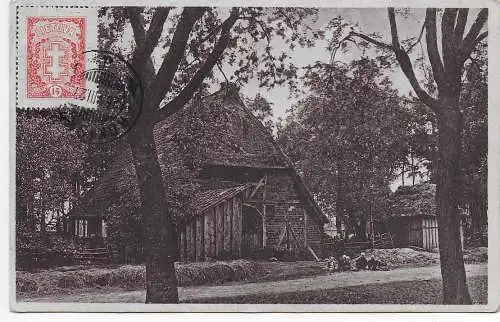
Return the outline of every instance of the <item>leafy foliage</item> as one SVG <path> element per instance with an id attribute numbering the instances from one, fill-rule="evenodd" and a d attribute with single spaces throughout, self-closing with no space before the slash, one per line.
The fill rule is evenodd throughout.
<path id="1" fill-rule="evenodd" d="M 309 68 L 305 76 L 305 81 L 313 93 L 296 106 L 286 124 L 280 127 L 278 134 L 285 149 L 301 171 L 318 197 L 323 199 L 323 204 L 342 203 L 341 207 L 329 211 L 335 213 L 345 210 L 352 225 L 359 225 L 360 220 L 366 220 L 370 213 L 382 214 L 386 208 L 385 200 L 389 193 L 388 184 L 393 178 L 393 170 L 404 146 L 408 122 L 407 112 L 391 83 L 383 74 L 380 65 L 374 60 L 363 58 L 350 64 L 325 64 L 319 62 Z"/>

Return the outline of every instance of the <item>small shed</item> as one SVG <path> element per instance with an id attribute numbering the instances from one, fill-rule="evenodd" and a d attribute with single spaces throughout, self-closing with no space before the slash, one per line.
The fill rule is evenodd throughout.
<path id="1" fill-rule="evenodd" d="M 438 222 L 436 214 L 436 204 L 435 200 L 436 190 L 436 184 L 423 183 L 413 186 L 401 186 L 392 196 L 390 202 L 390 212 L 387 221 L 387 226 L 392 236 L 395 247 L 416 247 L 431 251 L 439 248 L 438 231 Z M 463 241 L 463 234 L 461 234 Z"/>

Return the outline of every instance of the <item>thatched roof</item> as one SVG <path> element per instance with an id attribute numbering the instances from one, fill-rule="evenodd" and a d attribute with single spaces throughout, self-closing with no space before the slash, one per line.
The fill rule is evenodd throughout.
<path id="1" fill-rule="evenodd" d="M 241 182 L 223 182 L 203 181 L 198 178 L 199 171 L 208 166 L 226 167 L 230 168 L 241 167 L 260 169 L 283 169 L 291 171 L 303 200 L 321 222 L 328 222 L 327 218 L 318 207 L 308 189 L 270 133 L 254 115 L 245 107 L 236 89 L 230 86 L 189 105 L 179 112 L 155 125 L 154 132 L 156 148 L 168 196 L 196 187 L 188 194 L 191 196 L 185 206 L 180 207 L 184 212 L 195 213 L 201 204 L 212 206 L 219 201 L 221 196 L 228 196 L 243 189 Z M 126 199 L 135 204 L 139 205 L 139 192 L 136 181 L 136 176 L 130 146 L 124 141 L 119 148 L 121 152 L 110 167 L 72 212 L 72 216 L 89 216 L 103 214 L 112 203 L 117 203 L 117 196 L 126 195 Z M 217 138 L 216 144 L 193 144 L 195 151 L 183 149 L 178 144 L 185 138 L 189 140 L 196 136 L 203 143 Z M 195 154 L 197 158 L 203 160 L 202 168 L 194 168 L 189 165 L 190 154 Z M 200 123 L 199 118 L 201 114 L 204 118 Z"/>
<path id="2" fill-rule="evenodd" d="M 436 205 L 435 201 L 436 185 L 428 183 L 424 183 L 413 186 L 400 186 L 393 194 L 390 199 L 390 216 L 393 217 L 426 216 L 436 216 Z"/>

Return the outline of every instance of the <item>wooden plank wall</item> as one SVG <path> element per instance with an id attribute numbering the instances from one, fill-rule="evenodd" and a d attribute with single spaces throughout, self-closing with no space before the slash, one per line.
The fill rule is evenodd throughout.
<path id="1" fill-rule="evenodd" d="M 209 209 L 202 214 L 190 219 L 184 226 L 180 228 L 179 244 L 181 261 L 204 261 L 211 259 L 223 258 L 229 255 L 233 257 L 241 257 L 242 253 L 242 201 L 241 196 L 237 196 L 222 203 L 213 208 Z"/>
<path id="2" fill-rule="evenodd" d="M 232 233 L 233 237 L 232 238 L 232 251 L 234 255 L 240 257 L 241 255 L 242 247 L 242 208 L 241 197 L 239 196 L 233 199 L 233 224 L 232 229 L 233 227 Z"/>
<path id="3" fill-rule="evenodd" d="M 216 258 L 220 258 L 222 255 L 224 251 L 224 224 L 223 226 L 224 220 L 224 208 L 223 204 L 221 204 L 215 207 L 215 240 Z"/>
<path id="4" fill-rule="evenodd" d="M 422 247 L 423 239 L 422 226 L 422 222 L 420 218 L 416 217 L 412 217 L 409 226 L 409 246 L 413 246 Z"/>
<path id="5" fill-rule="evenodd" d="M 226 252 L 230 252 L 232 243 L 232 233 L 231 235 L 232 230 L 233 208 L 232 203 L 234 202 L 231 200 L 227 201 L 229 202 L 224 202 L 224 249 Z"/>
<path id="6" fill-rule="evenodd" d="M 431 251 L 435 248 L 439 248 L 438 237 L 438 229 L 437 218 L 422 218 L 422 225 L 423 241 L 423 245 L 422 247 L 427 250 Z"/>

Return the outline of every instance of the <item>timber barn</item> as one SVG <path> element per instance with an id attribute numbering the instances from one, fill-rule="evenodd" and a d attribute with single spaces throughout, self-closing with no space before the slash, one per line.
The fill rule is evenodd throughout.
<path id="1" fill-rule="evenodd" d="M 424 183 L 413 186 L 402 186 L 394 193 L 391 199 L 390 215 L 387 221 L 388 228 L 391 233 L 395 247 L 416 247 L 430 251 L 434 251 L 439 248 L 438 233 L 438 222 L 436 214 L 436 204 L 435 200 L 436 188 L 436 184 Z M 461 236 L 463 244 L 463 231 L 461 226 Z"/>
<path id="2" fill-rule="evenodd" d="M 305 184 L 290 161 L 265 127 L 245 106 L 235 85 L 229 84 L 217 92 L 200 99 L 186 106 L 183 110 L 156 124 L 154 130 L 157 152 L 162 172 L 167 197 L 188 191 L 186 202 L 178 208 L 178 231 L 179 261 L 203 261 L 215 259 L 240 258 L 264 248 L 304 250 L 313 257 L 321 256 L 323 228 L 328 219 L 319 208 Z M 76 237 L 85 238 L 93 234 L 105 237 L 106 217 L 125 202 L 139 206 L 140 200 L 130 148 L 123 142 L 120 151 L 108 170 L 86 194 L 70 214 L 70 224 L 67 229 Z"/>

